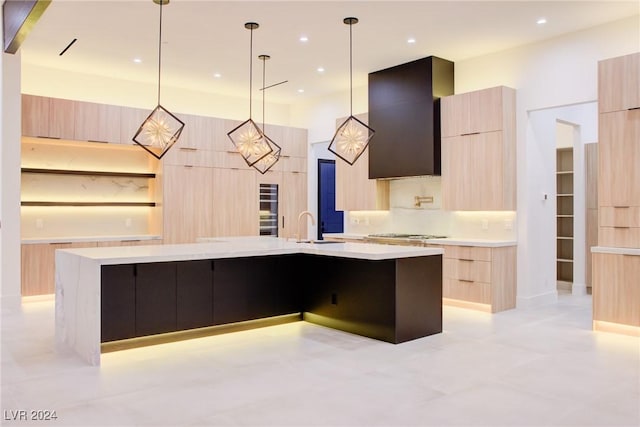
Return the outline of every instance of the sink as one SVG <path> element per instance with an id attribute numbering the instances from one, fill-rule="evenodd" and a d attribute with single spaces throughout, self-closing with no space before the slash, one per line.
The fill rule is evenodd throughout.
<path id="1" fill-rule="evenodd" d="M 302 243 L 321 244 L 328 244 L 341 243 L 345 243 L 343 242 L 338 241 L 320 240 L 303 240 L 295 243 Z"/>

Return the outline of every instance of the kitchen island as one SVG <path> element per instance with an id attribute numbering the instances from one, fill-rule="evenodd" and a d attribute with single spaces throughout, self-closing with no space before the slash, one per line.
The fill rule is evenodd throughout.
<path id="1" fill-rule="evenodd" d="M 398 343 L 442 332 L 442 249 L 349 243 L 299 243 L 271 237 L 225 238 L 195 244 L 89 248 L 56 251 L 56 343 L 71 348 L 92 365 L 99 365 L 102 343 L 198 328 L 208 328 L 254 320 L 294 314 L 299 319 L 393 343 Z"/>

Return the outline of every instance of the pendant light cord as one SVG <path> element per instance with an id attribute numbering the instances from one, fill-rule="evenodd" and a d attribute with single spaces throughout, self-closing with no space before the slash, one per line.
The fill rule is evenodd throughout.
<path id="1" fill-rule="evenodd" d="M 262 58 L 263 63 L 262 88 L 262 128 L 263 134 L 265 131 L 265 84 L 266 78 L 265 80 L 266 72 L 266 56 Z"/>
<path id="2" fill-rule="evenodd" d="M 250 30 L 250 79 L 249 77 L 250 83 L 250 91 L 249 101 L 250 108 L 249 117 L 251 120 L 252 116 L 252 70 L 253 48 L 253 26 Z"/>
<path id="3" fill-rule="evenodd" d="M 350 116 L 354 115 L 353 114 L 353 85 L 352 81 L 353 79 L 352 77 L 353 73 L 352 48 L 352 31 L 353 23 L 349 23 L 350 35 Z"/>
<path id="4" fill-rule="evenodd" d="M 160 6 L 159 32 L 159 36 L 158 59 L 158 89 L 157 91 L 158 105 L 160 105 L 160 99 L 161 77 L 161 63 L 162 29 L 162 6 L 165 0 L 160 0 L 159 4 Z"/>

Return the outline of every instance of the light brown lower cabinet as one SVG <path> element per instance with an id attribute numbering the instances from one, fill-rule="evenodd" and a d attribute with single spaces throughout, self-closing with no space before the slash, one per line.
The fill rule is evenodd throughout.
<path id="1" fill-rule="evenodd" d="M 636 327 L 640 328 L 640 255 L 633 255 L 602 253 L 593 253 L 593 321 L 605 322 Z"/>
<path id="2" fill-rule="evenodd" d="M 212 203 L 210 214 L 212 221 L 212 233 L 202 234 L 196 237 L 207 236 L 257 236 L 259 232 L 259 192 L 255 171 L 239 169 L 222 169 L 214 168 L 213 172 L 212 191 Z"/>
<path id="3" fill-rule="evenodd" d="M 296 237 L 298 233 L 298 218 L 301 212 L 307 210 L 307 174 L 298 172 L 283 172 L 282 177 L 282 187 L 280 191 L 279 204 L 280 213 L 279 216 L 279 237 L 291 238 Z M 307 226 L 310 218 L 303 218 L 304 223 L 301 222 L 301 236 L 298 237 L 302 239 L 307 239 Z"/>
<path id="4" fill-rule="evenodd" d="M 493 247 L 453 246 L 443 246 L 444 250 L 443 265 L 443 301 L 447 304 L 477 309 L 493 313 L 515 308 L 516 302 L 516 247 Z"/>
<path id="5" fill-rule="evenodd" d="M 80 248 L 91 247 L 96 247 L 97 242 L 76 242 L 72 243 L 55 243 L 21 244 L 21 296 L 28 296 L 52 294 L 55 292 L 55 249 L 62 249 Z"/>

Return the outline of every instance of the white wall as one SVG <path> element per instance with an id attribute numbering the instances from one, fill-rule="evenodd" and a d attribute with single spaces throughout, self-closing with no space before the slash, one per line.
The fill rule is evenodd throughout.
<path id="1" fill-rule="evenodd" d="M 637 16 L 630 18 L 534 44 L 456 63 L 456 92 L 463 92 L 503 84 L 517 88 L 518 195 L 518 306 L 528 306 L 555 300 L 556 296 L 555 283 L 549 257 L 554 252 L 549 250 L 556 227 L 551 223 L 554 209 L 540 199 L 542 193 L 554 194 L 547 178 L 553 175 L 554 161 L 550 159 L 546 144 L 537 138 L 529 120 L 529 112 L 546 107 L 561 106 L 597 100 L 597 62 L 603 59 L 631 53 L 638 50 L 640 29 Z M 555 151 L 555 136 L 553 146 Z"/>
<path id="2" fill-rule="evenodd" d="M 0 124 L 2 139 L 0 150 L 0 185 L 1 189 L 0 214 L 1 227 L 0 232 L 0 252 L 1 260 L 0 281 L 0 292 L 3 308 L 19 305 L 20 299 L 20 178 L 20 140 L 21 124 L 20 89 L 20 54 L 13 55 L 1 53 L 1 106 L 2 118 Z"/>

